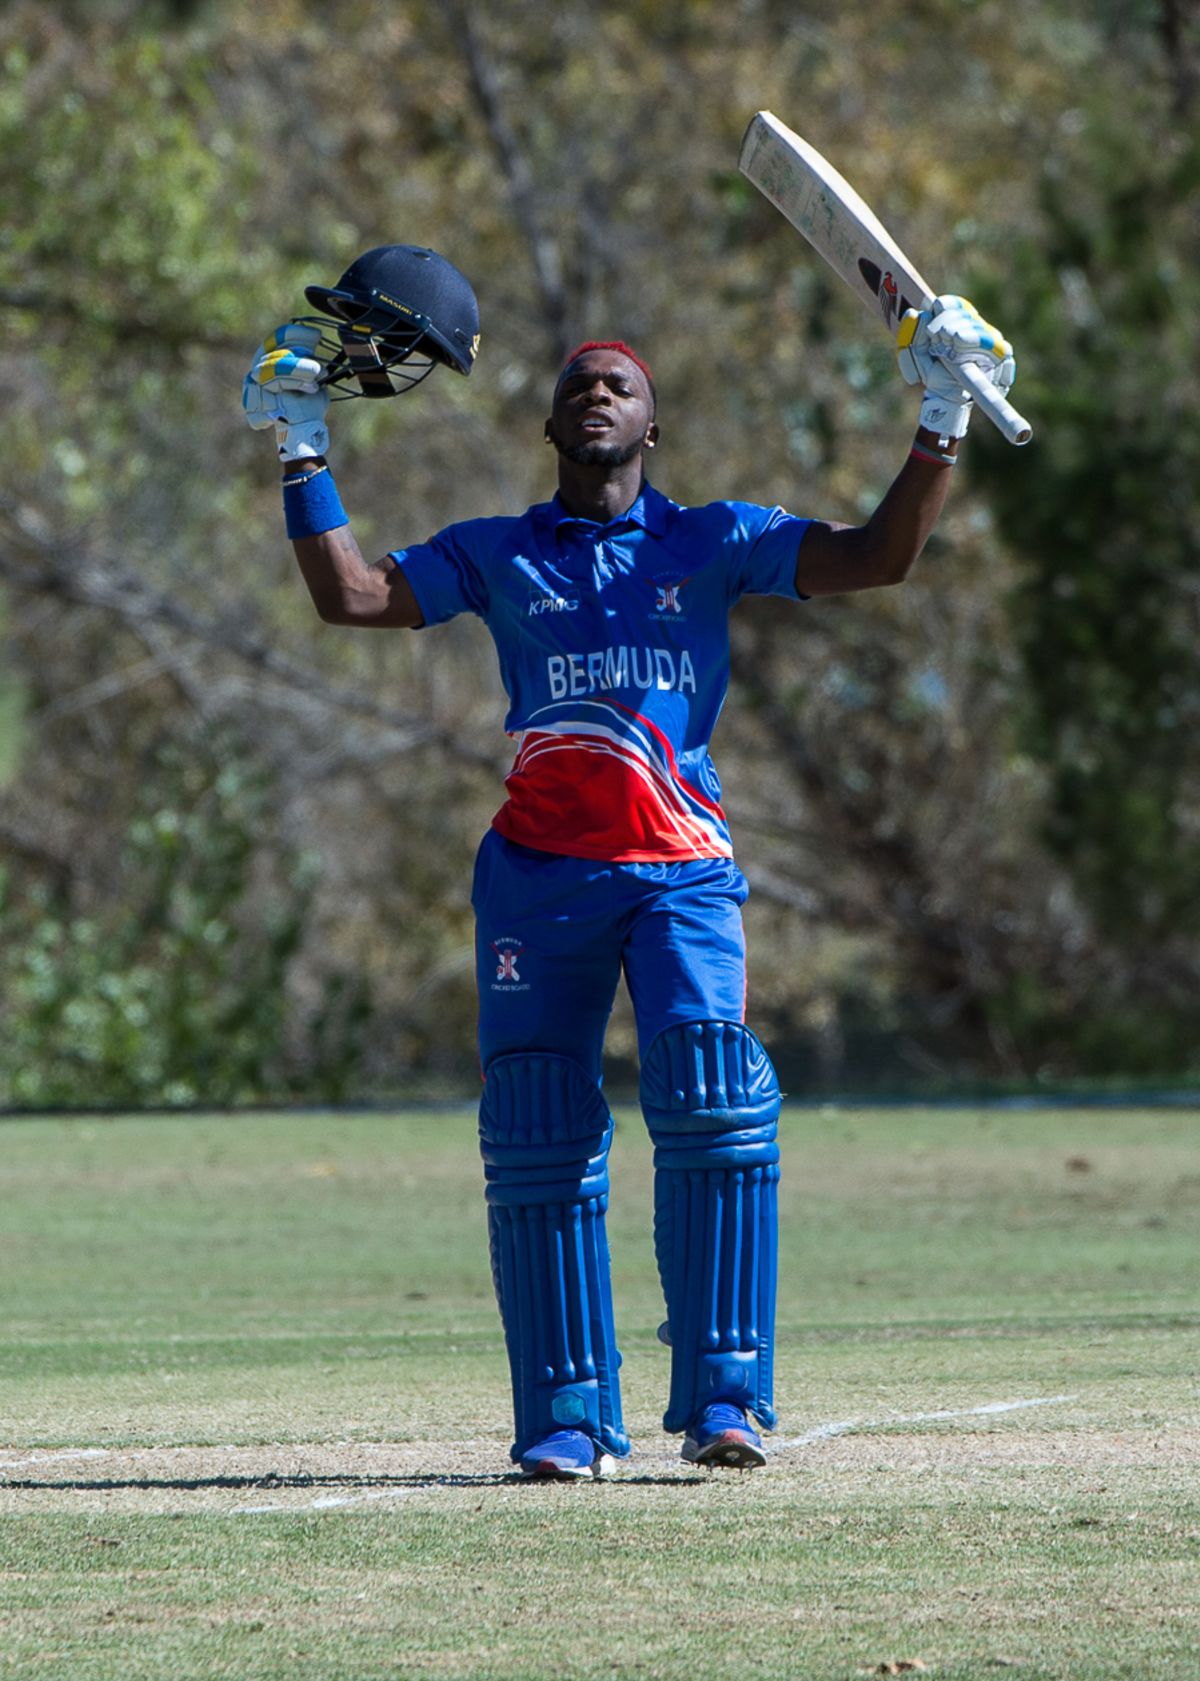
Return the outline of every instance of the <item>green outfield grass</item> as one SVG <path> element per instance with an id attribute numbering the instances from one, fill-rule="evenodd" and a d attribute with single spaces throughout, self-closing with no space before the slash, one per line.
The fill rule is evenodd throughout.
<path id="1" fill-rule="evenodd" d="M 15 1120 L 0 1125 L 0 1674 L 58 1680 L 370 1681 L 403 1677 L 846 1678 L 907 1661 L 949 1681 L 1200 1677 L 1200 1163 L 1196 1114 L 1176 1111 L 827 1110 L 785 1117 L 777 1450 L 763 1473 L 708 1475 L 683 1467 L 660 1427 L 669 1357 L 653 1338 L 661 1308 L 650 1243 L 650 1156 L 636 1115 L 620 1117 L 610 1227 L 633 1455 L 613 1482 L 592 1486 L 522 1486 L 508 1464 L 507 1374 L 488 1272 L 472 1117 L 466 1113 Z"/>

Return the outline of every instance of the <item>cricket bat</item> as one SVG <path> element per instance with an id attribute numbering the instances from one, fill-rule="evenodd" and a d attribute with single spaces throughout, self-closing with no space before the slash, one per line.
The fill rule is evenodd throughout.
<path id="1" fill-rule="evenodd" d="M 906 309 L 926 309 L 935 294 L 861 197 L 818 151 L 765 110 L 751 120 L 740 149 L 739 169 L 807 240 L 870 309 L 880 316 L 893 335 Z M 980 408 L 1011 444 L 1029 443 L 1033 429 L 980 370 L 969 365 L 954 368 Z"/>

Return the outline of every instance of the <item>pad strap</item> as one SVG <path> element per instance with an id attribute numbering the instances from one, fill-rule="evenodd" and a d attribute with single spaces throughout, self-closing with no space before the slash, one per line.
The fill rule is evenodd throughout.
<path id="1" fill-rule="evenodd" d="M 777 1243 L 778 1117 L 782 1095 L 768 1055 L 754 1034 L 739 1023 L 701 1022 L 669 1027 L 654 1040 L 644 1061 L 641 1082 L 642 1105 L 655 1148 L 655 1246 L 667 1309 L 672 1358 L 671 1392 L 663 1427 L 674 1432 L 686 1430 L 704 1404 L 722 1399 L 748 1409 L 768 1428 L 774 1427 L 773 1354 Z"/>
<path id="2" fill-rule="evenodd" d="M 605 1215 L 609 1198 L 607 1160 L 613 1121 L 598 1086 L 578 1063 L 558 1055 L 522 1053 L 498 1058 L 487 1067 L 479 1127 L 485 1174 L 492 1271 L 509 1354 L 515 1417 L 514 1461 L 544 1436 L 567 1427 L 584 1431 L 608 1451 L 623 1457 L 631 1450 L 622 1421 Z"/>

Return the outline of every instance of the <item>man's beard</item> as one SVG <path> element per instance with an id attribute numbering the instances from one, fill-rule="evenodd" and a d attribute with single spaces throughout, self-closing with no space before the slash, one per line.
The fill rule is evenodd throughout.
<path id="1" fill-rule="evenodd" d="M 574 464 L 588 466 L 620 467 L 633 460 L 641 452 L 643 442 L 640 438 L 626 445 L 596 441 L 567 446 L 562 445 L 557 438 L 551 435 L 551 440 L 560 455 Z"/>

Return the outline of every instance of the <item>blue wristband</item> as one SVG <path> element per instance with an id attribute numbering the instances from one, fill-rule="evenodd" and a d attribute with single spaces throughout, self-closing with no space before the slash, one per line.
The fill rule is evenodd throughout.
<path id="1" fill-rule="evenodd" d="M 321 534 L 349 523 L 335 484 L 327 466 L 313 472 L 283 480 L 283 500 L 288 538 L 293 540 Z"/>

